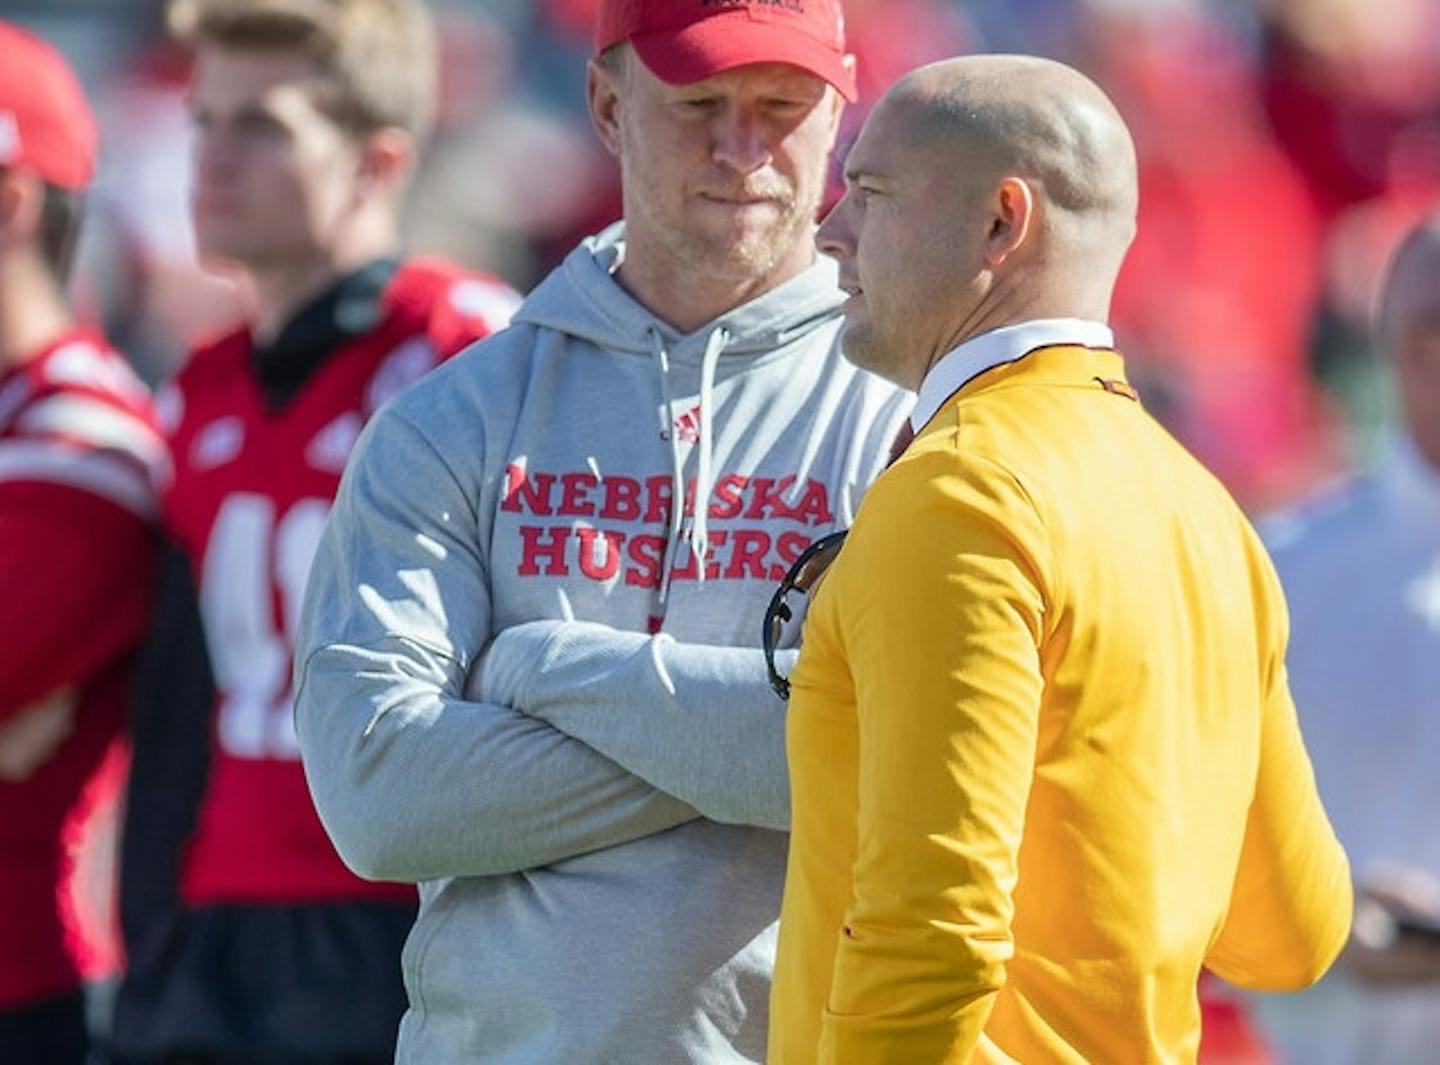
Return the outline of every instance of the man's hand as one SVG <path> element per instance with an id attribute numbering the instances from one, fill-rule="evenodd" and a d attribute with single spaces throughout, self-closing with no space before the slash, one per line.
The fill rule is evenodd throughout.
<path id="1" fill-rule="evenodd" d="M 1424 870 L 1408 866 L 1388 864 L 1371 872 L 1357 889 L 1356 910 L 1352 936 L 1341 959 L 1351 975 L 1362 982 L 1380 988 L 1440 982 L 1440 881 Z"/>
<path id="2" fill-rule="evenodd" d="M 78 700 L 76 688 L 64 688 L 20 711 L 0 724 L 0 780 L 13 783 L 25 780 L 54 754 L 73 731 Z"/>

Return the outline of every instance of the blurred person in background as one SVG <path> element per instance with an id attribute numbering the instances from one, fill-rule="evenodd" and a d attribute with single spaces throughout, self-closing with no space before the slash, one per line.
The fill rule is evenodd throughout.
<path id="1" fill-rule="evenodd" d="M 1401 192 L 1411 183 L 1428 186 L 1432 196 L 1440 192 L 1440 14 L 1432 0 L 1387 0 L 1381 18 L 1367 0 L 1256 0 L 1262 19 L 1259 98 L 1275 143 L 1298 164 L 1316 207 L 1328 223 L 1348 208 Z"/>
<path id="2" fill-rule="evenodd" d="M 624 222 L 584 241 L 524 302 L 511 328 L 442 368 L 381 413 L 356 451 L 315 561 L 297 648 L 297 727 L 317 807 L 345 859 L 365 875 L 419 881 L 422 909 L 404 959 L 411 997 L 396 1056 L 404 1063 L 729 1063 L 762 1061 L 788 823 L 783 704 L 768 687 L 756 629 L 776 582 L 815 538 L 847 524 L 903 421 L 910 397 L 843 361 L 837 344 L 843 299 L 832 263 L 815 255 L 813 227 L 843 106 L 856 90 L 837 0 L 792 4 L 604 0 L 599 9 L 587 93 L 593 124 L 623 173 Z"/>
<path id="3" fill-rule="evenodd" d="M 191 55 L 185 43 L 164 32 L 164 5 L 157 5 L 159 26 L 132 51 L 119 54 L 113 70 L 89 76 L 96 81 L 97 119 L 104 132 L 105 152 L 91 200 L 85 237 L 77 250 L 76 271 L 80 298 L 94 308 L 143 378 L 156 384 L 173 376 L 193 344 L 220 334 L 247 312 L 246 294 L 237 277 L 218 272 L 196 261 L 193 228 L 187 218 L 191 184 L 190 165 L 194 135 L 188 97 Z M 107 45 L 117 36 L 111 27 L 94 31 Z"/>
<path id="4" fill-rule="evenodd" d="M 1353 863 L 1357 901 L 1354 933 L 1336 971 L 1311 992 L 1292 1000 L 1258 1002 L 1267 1033 L 1285 1060 L 1308 1065 L 1404 1065 L 1432 1061 L 1440 1044 L 1440 841 L 1434 825 L 1440 810 L 1440 500 L 1440 210 L 1435 210 L 1405 238 L 1393 260 L 1379 302 L 1376 337 L 1397 385 L 1400 422 L 1375 469 L 1332 495 L 1276 516 L 1266 523 L 1267 537 L 1291 606 L 1290 674 L 1322 796 Z"/>
<path id="5" fill-rule="evenodd" d="M 166 458 L 145 387 L 98 332 L 79 326 L 65 296 L 68 266 L 97 152 L 97 131 L 80 87 L 59 53 L 33 35 L 0 21 L 0 546 L 0 756 L 0 1060 L 9 1065 L 67 1065 L 84 1061 L 88 1045 L 78 946 L 62 905 L 67 831 L 84 814 L 81 796 L 121 726 L 135 655 L 149 618 L 157 543 L 152 475 Z"/>
<path id="6" fill-rule="evenodd" d="M 1430 0 L 1387 0 L 1382 18 L 1366 0 L 1262 0 L 1256 5 L 1263 18 L 1257 95 L 1272 142 L 1294 162 L 1323 226 L 1321 299 L 1310 323 L 1309 367 L 1354 428 L 1346 459 L 1369 461 L 1382 444 L 1391 413 L 1384 361 L 1376 358 L 1371 339 L 1372 312 L 1383 271 L 1398 244 L 1440 194 L 1440 5 Z"/>
<path id="7" fill-rule="evenodd" d="M 310 804 L 292 723 L 291 646 L 309 563 L 351 447 L 369 418 L 386 401 L 461 347 L 504 324 L 518 299 L 506 286 L 437 261 L 398 261 L 398 206 L 431 120 L 434 86 L 434 41 L 426 8 L 417 0 L 204 0 L 174 5 L 175 30 L 195 45 L 190 101 L 196 127 L 192 213 L 199 251 L 206 260 L 239 268 L 253 293 L 253 310 L 241 327 L 195 351 L 157 404 L 175 468 L 163 495 L 165 526 L 175 546 L 164 563 L 162 604 L 148 644 L 133 723 L 134 755 L 122 850 L 121 916 L 129 963 L 116 999 L 112 1052 L 124 1062 L 389 1062 L 404 1001 L 398 956 L 416 910 L 413 886 L 364 882 L 343 867 Z"/>

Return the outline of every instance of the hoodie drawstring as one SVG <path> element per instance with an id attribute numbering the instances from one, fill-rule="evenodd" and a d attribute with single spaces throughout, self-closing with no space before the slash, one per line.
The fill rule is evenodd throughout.
<path id="1" fill-rule="evenodd" d="M 708 338 L 702 359 L 699 404 L 699 440 L 694 515 L 691 533 L 691 549 L 696 557 L 699 582 L 704 580 L 704 563 L 709 550 L 708 527 L 708 505 L 713 486 L 713 431 L 711 420 L 714 404 L 714 380 L 719 358 L 729 339 L 729 332 L 722 327 L 714 330 Z M 652 327 L 647 330 L 653 359 L 659 375 L 672 463 L 672 505 L 659 599 L 662 609 L 667 601 L 680 543 L 686 499 L 683 467 L 677 430 L 673 391 L 671 385 L 669 355 L 660 331 Z"/>
<path id="2" fill-rule="evenodd" d="M 683 470 L 675 424 L 676 418 L 670 378 L 669 356 L 662 336 L 657 328 L 649 327 L 647 334 L 651 342 L 652 356 L 660 376 L 666 423 L 666 435 L 669 440 L 672 463 L 672 504 L 659 600 L 662 609 L 667 600 L 679 542 L 685 501 Z"/>
<path id="3" fill-rule="evenodd" d="M 691 545 L 697 560 L 698 580 L 703 583 L 705 576 L 705 561 L 709 550 L 708 531 L 708 514 L 709 500 L 713 487 L 712 481 L 713 435 L 712 423 L 714 378 L 720 354 L 728 342 L 730 334 L 721 326 L 709 335 L 702 360 L 699 405 L 699 447 L 694 520 L 692 528 Z"/>

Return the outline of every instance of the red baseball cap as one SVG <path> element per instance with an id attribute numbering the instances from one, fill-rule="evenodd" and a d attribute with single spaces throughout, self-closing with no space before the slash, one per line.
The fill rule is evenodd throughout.
<path id="1" fill-rule="evenodd" d="M 47 42 L 0 19 L 0 166 L 30 170 L 51 185 L 77 190 L 89 184 L 93 174 L 98 145 L 98 131 L 81 88 L 66 61 Z"/>
<path id="2" fill-rule="evenodd" d="M 766 62 L 788 63 L 808 71 L 832 84 L 849 102 L 858 97 L 854 71 L 846 65 L 844 17 L 839 0 L 600 0 L 596 23 L 595 41 L 597 53 L 628 39 L 648 68 L 659 78 L 676 85 L 696 82 L 741 65 Z"/>

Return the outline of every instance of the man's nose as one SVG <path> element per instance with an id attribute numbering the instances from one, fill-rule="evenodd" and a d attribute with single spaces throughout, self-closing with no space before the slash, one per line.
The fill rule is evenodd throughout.
<path id="1" fill-rule="evenodd" d="M 853 242 L 844 212 L 847 197 L 842 197 L 822 221 L 817 229 L 815 238 L 816 246 L 820 252 L 839 260 L 847 259 L 853 251 Z"/>
<path id="2" fill-rule="evenodd" d="M 236 164 L 237 154 L 234 149 L 233 140 L 221 131 L 215 130 L 205 130 L 197 133 L 194 143 L 194 156 L 197 173 L 210 180 L 222 177 Z"/>
<path id="3" fill-rule="evenodd" d="M 771 163 L 772 157 L 765 123 L 756 115 L 741 109 L 733 109 L 716 120 L 713 155 L 715 160 L 742 174 L 748 174 Z"/>

